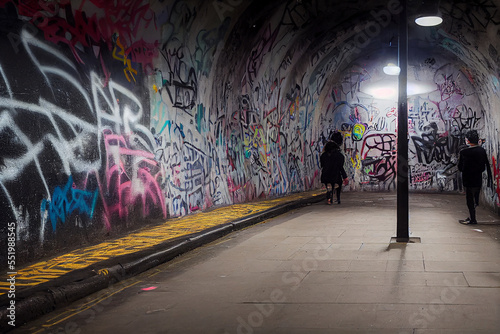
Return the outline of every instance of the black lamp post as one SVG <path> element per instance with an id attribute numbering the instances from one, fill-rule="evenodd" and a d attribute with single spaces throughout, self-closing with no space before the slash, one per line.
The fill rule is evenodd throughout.
<path id="1" fill-rule="evenodd" d="M 402 8 L 399 18 L 399 35 L 398 52 L 400 72 L 399 76 L 398 117 L 397 144 L 397 229 L 396 242 L 409 242 L 409 192 L 408 159 L 408 122 L 407 99 L 407 74 L 408 52 L 408 40 L 407 5 L 406 0 L 401 0 Z"/>

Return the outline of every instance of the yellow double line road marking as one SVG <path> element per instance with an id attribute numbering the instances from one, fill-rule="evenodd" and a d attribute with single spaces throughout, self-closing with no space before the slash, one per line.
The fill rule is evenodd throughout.
<path id="1" fill-rule="evenodd" d="M 176 238 L 205 230 L 212 227 L 227 223 L 243 217 L 258 213 L 279 205 L 316 195 L 324 191 L 315 191 L 300 193 L 276 199 L 257 202 L 233 205 L 219 208 L 206 212 L 202 212 L 176 219 L 169 220 L 159 226 L 147 228 L 141 231 L 132 233 L 122 238 L 75 250 L 69 253 L 19 269 L 16 276 L 16 288 L 34 286 L 55 279 L 75 270 L 85 268 L 93 264 L 118 256 L 134 253 Z M 7 293 L 10 285 L 6 278 L 0 279 L 0 295 Z"/>

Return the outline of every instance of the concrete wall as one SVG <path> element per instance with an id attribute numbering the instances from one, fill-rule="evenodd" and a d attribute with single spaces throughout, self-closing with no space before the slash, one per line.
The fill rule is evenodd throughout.
<path id="1" fill-rule="evenodd" d="M 4 258 L 9 223 L 15 223 L 18 259 L 23 263 L 107 238 L 150 224 L 213 207 L 319 188 L 319 154 L 330 131 L 342 131 L 350 183 L 346 191 L 395 189 L 396 100 L 382 99 L 363 92 L 365 85 L 383 80 L 379 61 L 367 56 L 377 54 L 358 39 L 368 25 L 353 30 L 350 24 L 322 33 L 320 42 L 311 36 L 329 22 L 315 22 L 313 14 L 331 7 L 320 1 L 313 1 L 314 11 L 298 2 L 218 1 L 114 1 L 30 1 L 18 6 L 15 1 L 0 1 L 0 177 L 1 253 Z M 454 19 L 442 28 L 430 30 L 428 38 L 441 46 L 438 50 L 418 50 L 411 54 L 411 79 L 433 84 L 432 92 L 410 97 L 410 189 L 429 191 L 457 191 L 461 187 L 455 164 L 467 128 L 480 130 L 497 176 L 500 116 L 498 19 L 469 16 L 463 5 L 443 6 Z M 495 190 L 485 190 L 483 196 L 491 207 L 499 206 L 500 183 L 497 179 Z M 493 1 L 476 10 L 496 13 Z M 373 17 L 359 21 L 373 23 Z"/>

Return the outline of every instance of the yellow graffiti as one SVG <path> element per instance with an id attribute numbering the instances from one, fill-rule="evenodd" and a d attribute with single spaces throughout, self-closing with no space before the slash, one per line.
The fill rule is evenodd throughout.
<path id="1" fill-rule="evenodd" d="M 129 82 L 131 82 L 131 80 L 129 76 L 129 72 L 135 83 L 136 81 L 134 75 L 134 74 L 137 75 L 137 71 L 133 68 L 132 68 L 130 59 L 128 59 L 126 53 L 125 55 L 125 50 L 124 46 L 120 43 L 119 37 L 117 37 L 116 41 L 116 45 L 121 49 L 117 52 L 116 46 L 114 47 L 112 56 L 116 59 L 122 61 L 124 65 L 126 65 L 125 69 L 124 67 L 124 72 L 126 77 Z"/>
<path id="2" fill-rule="evenodd" d="M 351 157 L 351 161 L 353 168 L 358 169 L 362 168 L 361 167 L 361 160 L 359 156 L 359 154 L 355 154 L 357 155 L 353 158 L 354 157 Z"/>
<path id="3" fill-rule="evenodd" d="M 361 140 L 365 132 L 366 128 L 363 124 L 358 123 L 356 124 L 355 124 L 352 130 L 352 136 L 355 141 L 357 141 Z"/>
<path id="4" fill-rule="evenodd" d="M 208 212 L 203 212 L 182 218 L 169 220 L 159 226 L 152 227 L 136 233 L 132 233 L 122 238 L 105 242 L 92 246 L 87 247 L 28 266 L 17 271 L 16 280 L 16 287 L 21 288 L 41 284 L 64 275 L 74 270 L 85 268 L 93 264 L 118 256 L 134 253 L 176 238 L 203 231 L 212 227 L 224 224 L 249 215 L 258 213 L 279 205 L 307 197 L 324 195 L 322 190 L 313 191 L 295 194 L 285 197 L 257 202 L 237 204 L 226 207 L 218 208 Z M 10 287 L 10 283 L 6 281 L 6 277 L 0 277 L 0 295 L 7 293 Z M 105 269 L 99 269 L 98 275 L 108 275 L 109 271 Z"/>
<path id="5" fill-rule="evenodd" d="M 291 104 L 289 111 L 291 119 L 292 117 L 292 120 L 295 114 L 299 109 L 299 97 L 296 97 L 295 102 Z"/>
<path id="6" fill-rule="evenodd" d="M 108 269 L 102 269 L 98 270 L 98 275 L 102 275 L 105 276 L 109 274 L 109 273 Z"/>
<path id="7" fill-rule="evenodd" d="M 244 143 L 245 155 L 248 159 L 250 157 L 252 148 L 258 149 L 259 151 L 260 160 L 262 161 L 263 165 L 267 165 L 267 158 L 268 154 L 267 145 L 266 141 L 264 137 L 264 132 L 261 126 L 255 128 L 253 135 L 249 134 L 245 134 Z"/>

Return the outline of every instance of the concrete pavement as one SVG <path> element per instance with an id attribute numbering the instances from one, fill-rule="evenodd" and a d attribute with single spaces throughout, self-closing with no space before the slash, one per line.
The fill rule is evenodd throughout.
<path id="1" fill-rule="evenodd" d="M 2 275 L 0 281 L 0 332 L 11 330 L 13 323 L 17 326 L 109 286 L 124 279 L 135 275 L 173 258 L 192 249 L 216 239 L 231 232 L 283 213 L 287 211 L 319 200 L 322 196 L 323 191 L 310 191 L 279 198 L 221 207 L 176 219 L 171 219 L 157 226 L 150 226 L 126 236 L 76 249 L 71 252 L 37 262 L 16 270 L 14 282 L 6 280 L 13 274 Z M 12 309 L 11 301 L 15 301 L 15 309 Z M 8 296 L 15 294 L 15 299 Z"/>
<path id="2" fill-rule="evenodd" d="M 391 243 L 396 229 L 395 193 L 344 193 L 341 205 L 326 205 L 322 202 L 294 210 L 246 229 L 234 232 L 132 278 L 127 279 L 58 311 L 42 317 L 13 332 L 21 333 L 106 333 L 111 331 L 126 333 L 291 333 L 498 333 L 500 329 L 500 243 L 493 232 L 500 228 L 499 217 L 482 207 L 478 208 L 478 226 L 459 225 L 458 220 L 467 217 L 464 195 L 450 194 L 410 194 L 410 226 L 413 237 L 420 237 L 420 243 Z"/>

